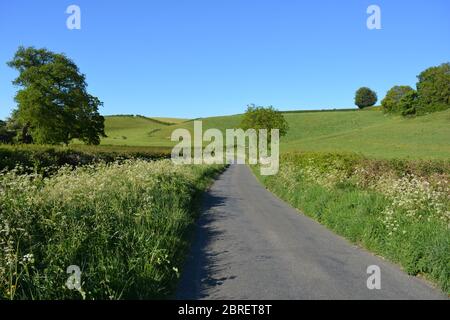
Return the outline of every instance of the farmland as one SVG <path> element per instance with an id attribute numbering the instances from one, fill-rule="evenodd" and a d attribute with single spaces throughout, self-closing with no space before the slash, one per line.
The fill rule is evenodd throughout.
<path id="1" fill-rule="evenodd" d="M 287 135 L 281 139 L 282 160 L 279 174 L 271 177 L 259 177 L 261 182 L 270 190 L 295 207 L 351 241 L 396 262 L 411 275 L 421 275 L 429 279 L 448 292 L 450 287 L 447 263 L 449 239 L 448 222 L 450 209 L 448 183 L 450 171 L 450 109 L 414 118 L 383 114 L 377 107 L 360 111 L 292 112 L 283 113 L 290 127 Z M 139 134 L 146 140 L 138 142 L 149 146 L 173 146 L 170 137 L 172 131 L 179 128 L 193 129 L 193 120 L 170 125 L 160 125 L 156 131 L 152 122 L 138 130 L 155 130 L 150 135 Z M 203 121 L 203 129 L 216 128 L 223 130 L 238 127 L 243 115 L 233 115 L 198 119 Z M 119 131 L 107 125 L 106 130 L 114 135 Z M 117 122 L 130 122 L 134 119 L 116 118 Z"/>
<path id="2" fill-rule="evenodd" d="M 173 294 L 189 243 L 189 231 L 197 215 L 198 196 L 224 167 L 218 166 L 175 166 L 167 159 L 175 142 L 170 141 L 171 132 L 179 127 L 192 131 L 193 120 L 122 115 L 106 117 L 105 128 L 107 136 L 99 146 L 86 146 L 75 141 L 68 146 L 34 145 L 4 145 L 0 147 L 2 173 L 0 177 L 1 251 L 0 280 L 1 299 L 103 299 L 166 298 Z M 287 112 L 283 114 L 291 127 L 281 142 L 281 167 L 278 176 L 258 178 L 265 186 L 284 200 L 346 238 L 401 265 L 408 274 L 425 276 L 446 291 L 450 288 L 448 269 L 448 185 L 450 150 L 450 110 L 414 118 L 386 115 L 376 108 L 361 111 Z M 84 276 L 82 291 L 73 291 L 52 284 L 65 282 L 65 268 L 73 264 L 81 266 Z M 198 119 L 203 121 L 203 130 L 217 128 L 223 131 L 240 125 L 242 114 Z"/>
<path id="3" fill-rule="evenodd" d="M 376 109 L 360 111 L 302 112 L 289 112 L 284 115 L 289 124 L 290 128 L 287 135 L 281 139 L 281 152 L 294 151 L 353 152 L 377 158 L 444 159 L 450 159 L 450 110 L 435 113 L 415 118 L 405 118 L 393 115 L 386 115 Z M 193 129 L 193 121 L 188 121 L 172 125 L 166 125 L 154 122 L 150 120 L 137 117 L 106 117 L 106 133 L 110 137 L 102 140 L 102 144 L 109 145 L 164 146 L 169 147 L 175 145 L 170 140 L 172 131 L 179 128 Z M 225 129 L 238 127 L 243 116 L 233 115 L 198 119 L 203 121 L 204 130 L 211 128 Z"/>

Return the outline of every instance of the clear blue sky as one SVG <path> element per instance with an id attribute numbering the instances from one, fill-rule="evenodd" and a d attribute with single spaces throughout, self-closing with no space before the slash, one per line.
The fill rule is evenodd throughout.
<path id="1" fill-rule="evenodd" d="M 243 112 L 247 104 L 272 105 L 281 110 L 353 107 L 354 91 L 361 86 L 370 86 L 382 98 L 390 87 L 396 84 L 416 85 L 416 75 L 427 67 L 450 61 L 450 0 L 347 0 L 343 1 L 257 0 L 119 0 L 39 0 L 0 0 L 0 119 L 7 117 L 15 104 L 13 98 L 16 90 L 11 83 L 17 73 L 4 64 L 12 58 L 19 45 L 41 47 L 66 54 L 75 61 L 86 75 L 90 93 L 99 97 L 104 103 L 101 114 L 140 114 L 152 116 L 197 117 L 238 113 Z M 67 30 L 65 9 L 72 4 L 80 6 L 82 14 L 81 30 Z M 380 5 L 382 15 L 382 30 L 367 30 L 367 7 L 372 4 Z"/>

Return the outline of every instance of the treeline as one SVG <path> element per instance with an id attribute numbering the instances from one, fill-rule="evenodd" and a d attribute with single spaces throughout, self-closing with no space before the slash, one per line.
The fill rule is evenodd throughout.
<path id="1" fill-rule="evenodd" d="M 405 116 L 409 116 L 422 115 L 450 108 L 450 63 L 446 63 L 433 67 L 427 69 L 418 75 L 418 81 L 414 90 L 411 86 L 399 85 L 395 86 L 388 91 L 385 98 L 381 101 L 382 109 L 385 113 L 398 114 Z"/>

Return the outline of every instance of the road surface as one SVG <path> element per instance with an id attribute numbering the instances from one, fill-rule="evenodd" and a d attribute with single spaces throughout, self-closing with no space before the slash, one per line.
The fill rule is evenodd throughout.
<path id="1" fill-rule="evenodd" d="M 408 276 L 396 266 L 366 251 L 351 244 L 311 219 L 303 215 L 266 190 L 257 180 L 246 165 L 233 165 L 222 174 L 205 195 L 203 212 L 197 223 L 196 235 L 179 284 L 176 298 L 181 299 L 371 299 L 446 299 L 445 294 L 419 278 Z M 381 289 L 368 290 L 367 285 L 367 268 L 372 265 L 379 266 L 381 273 Z"/>

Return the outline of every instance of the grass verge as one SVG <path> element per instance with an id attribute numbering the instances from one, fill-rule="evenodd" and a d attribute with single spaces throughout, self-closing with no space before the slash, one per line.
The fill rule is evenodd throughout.
<path id="1" fill-rule="evenodd" d="M 195 218 L 195 200 L 198 194 L 204 190 L 214 176 L 223 169 L 219 166 L 176 166 L 169 160 L 152 161 L 128 160 L 117 163 L 86 165 L 75 169 L 63 167 L 55 174 L 46 178 L 38 174 L 20 174 L 15 170 L 4 172 L 0 175 L 0 299 L 145 299 L 166 298 L 173 293 L 188 244 L 187 233 Z M 69 275 L 66 269 L 73 264 L 81 269 L 81 288 L 73 291 L 66 286 Z"/>
<path id="2" fill-rule="evenodd" d="M 274 176 L 260 176 L 256 166 L 254 172 L 266 187 L 287 202 L 322 224 L 353 242 L 394 262 L 399 264 L 411 275 L 422 275 L 438 284 L 445 292 L 450 293 L 450 207 L 449 166 L 448 162 L 411 161 L 399 160 L 375 160 L 349 154 L 298 153 L 283 155 L 279 173 Z"/>

